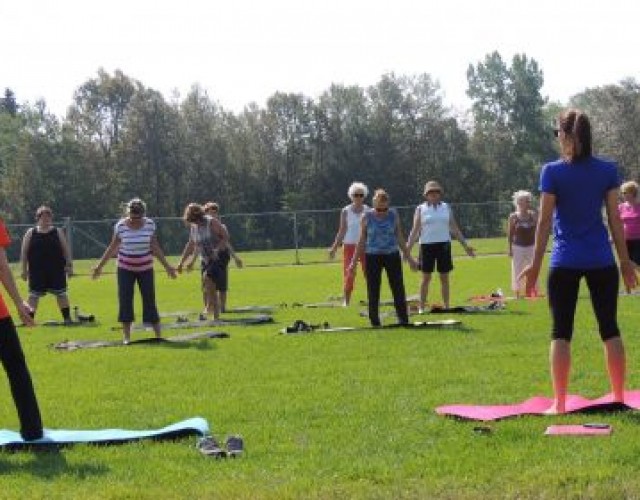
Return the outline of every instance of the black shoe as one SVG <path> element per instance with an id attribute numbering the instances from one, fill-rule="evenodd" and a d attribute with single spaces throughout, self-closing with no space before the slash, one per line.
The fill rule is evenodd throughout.
<path id="1" fill-rule="evenodd" d="M 232 435 L 234 436 L 229 436 L 226 440 L 225 446 L 227 451 L 227 456 L 232 458 L 236 458 L 242 455 L 244 449 L 244 445 L 242 437 L 238 435 Z"/>
<path id="2" fill-rule="evenodd" d="M 207 436 L 200 439 L 197 443 L 196 447 L 202 454 L 216 458 L 222 458 L 226 457 L 226 452 L 221 448 L 216 439 L 212 436 Z"/>

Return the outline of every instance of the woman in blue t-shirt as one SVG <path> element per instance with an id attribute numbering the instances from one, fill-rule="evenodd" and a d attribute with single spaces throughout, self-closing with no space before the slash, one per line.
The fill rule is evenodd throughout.
<path id="1" fill-rule="evenodd" d="M 389 195 L 382 189 L 376 189 L 372 201 L 373 209 L 365 211 L 360 223 L 360 235 L 354 255 L 348 269 L 348 273 L 354 273 L 358 262 L 364 253 L 366 262 L 365 273 L 367 283 L 368 305 L 369 318 L 372 326 L 380 326 L 379 308 L 380 290 L 382 270 L 385 269 L 392 294 L 397 317 L 400 324 L 408 324 L 408 315 L 405 290 L 403 281 L 401 252 L 413 270 L 418 266 L 409 253 L 400 224 L 399 216 L 395 210 L 389 208 Z"/>
<path id="2" fill-rule="evenodd" d="M 606 354 L 606 359 L 614 401 L 623 403 L 626 365 L 624 348 L 617 322 L 617 305 L 619 281 L 618 270 L 602 217 L 602 205 L 606 209 L 608 225 L 617 252 L 621 273 L 626 287 L 630 289 L 638 284 L 635 268 L 628 255 L 621 222 L 617 209 L 619 180 L 616 164 L 592 156 L 591 126 L 587 116 L 579 110 L 567 110 L 559 115 L 557 134 L 562 158 L 543 166 L 540 178 L 541 195 L 538 227 L 536 231 L 533 263 L 520 274 L 526 279 L 527 293 L 532 292 L 538 277 L 552 225 L 554 237 L 548 276 L 548 294 L 553 323 L 550 359 L 554 393 L 554 405 L 546 412 L 552 414 L 565 412 L 571 357 L 570 347 L 580 280 L 585 277 Z"/>

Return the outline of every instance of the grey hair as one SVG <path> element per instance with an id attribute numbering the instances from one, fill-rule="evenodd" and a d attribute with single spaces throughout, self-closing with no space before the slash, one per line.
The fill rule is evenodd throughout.
<path id="1" fill-rule="evenodd" d="M 518 200 L 523 199 L 527 199 L 531 204 L 533 200 L 533 197 L 531 193 L 531 192 L 524 190 L 519 190 L 515 192 L 514 191 L 512 198 L 513 203 L 515 207 L 516 209 Z"/>
<path id="2" fill-rule="evenodd" d="M 355 192 L 360 191 L 364 192 L 364 197 L 368 197 L 369 191 L 367 187 L 364 183 L 360 182 L 353 182 L 350 186 L 348 190 L 348 197 L 351 198 Z"/>

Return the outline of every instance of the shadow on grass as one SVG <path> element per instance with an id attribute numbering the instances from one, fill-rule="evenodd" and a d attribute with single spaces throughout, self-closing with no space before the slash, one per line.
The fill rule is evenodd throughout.
<path id="1" fill-rule="evenodd" d="M 79 479 L 83 479 L 108 473 L 110 469 L 104 465 L 84 464 L 69 465 L 58 447 L 44 446 L 36 447 L 35 446 L 28 450 L 20 450 L 19 453 L 30 453 L 33 459 L 28 462 L 16 464 L 7 461 L 0 453 L 0 476 L 10 474 L 27 472 L 38 478 L 47 479 L 51 479 L 63 475 L 67 476 L 71 475 Z M 19 451 L 12 451 L 13 455 Z"/>

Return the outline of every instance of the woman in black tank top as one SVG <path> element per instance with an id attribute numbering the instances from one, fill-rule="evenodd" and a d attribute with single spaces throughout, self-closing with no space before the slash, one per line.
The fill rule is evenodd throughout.
<path id="1" fill-rule="evenodd" d="M 55 295 L 65 323 L 71 323 L 70 308 L 67 292 L 67 276 L 71 276 L 73 272 L 71 257 L 68 245 L 64 233 L 53 225 L 53 215 L 51 209 L 47 206 L 40 206 L 36 212 L 36 226 L 28 230 L 23 239 L 21 252 L 22 272 L 22 278 L 29 282 L 29 296 L 28 301 L 34 316 L 38 305 L 39 299 L 48 293 Z"/>

